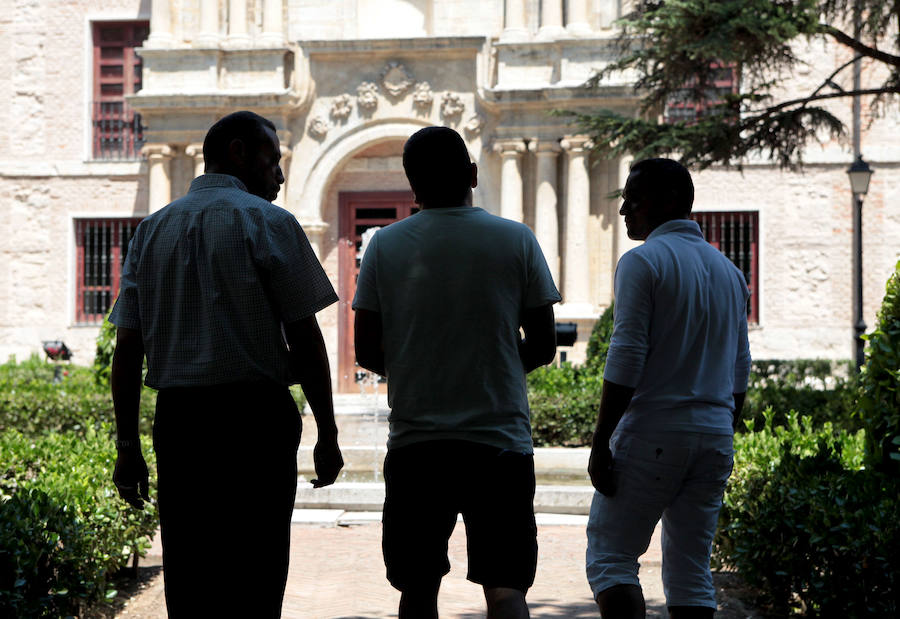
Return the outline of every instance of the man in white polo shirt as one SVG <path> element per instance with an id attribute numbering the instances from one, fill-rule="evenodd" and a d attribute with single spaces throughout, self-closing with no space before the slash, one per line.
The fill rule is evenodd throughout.
<path id="1" fill-rule="evenodd" d="M 401 592 L 400 619 L 425 619 L 437 616 L 437 598 L 441 580 L 448 571 L 447 542 L 461 513 L 465 522 L 468 552 L 468 579 L 483 586 L 489 617 L 500 619 L 528 617 L 525 595 L 535 576 L 537 550 L 533 500 L 535 485 L 532 445 L 525 373 L 554 359 L 555 329 L 552 307 L 560 299 L 539 246 L 528 226 L 492 215 L 471 205 L 477 170 L 460 135 L 447 127 L 429 127 L 416 132 L 404 145 L 403 166 L 422 211 L 375 233 L 362 261 L 354 307 L 356 311 L 355 346 L 360 365 L 387 377 L 391 417 L 385 471 L 386 495 L 383 519 L 383 548 L 388 580 Z"/>
<path id="2" fill-rule="evenodd" d="M 646 241 L 620 258 L 615 277 L 615 323 L 604 374 L 603 394 L 588 468 L 595 491 L 588 526 L 587 576 L 603 617 L 621 619 L 645 617 L 645 605 L 638 578 L 638 558 L 647 550 L 655 525 L 662 519 L 663 583 L 670 616 L 675 619 L 712 617 L 717 605 L 709 565 L 711 548 L 724 489 L 733 465 L 732 435 L 744 400 L 750 365 L 747 325 L 748 288 L 743 273 L 704 239 L 698 224 L 689 219 L 694 193 L 690 174 L 681 164 L 669 159 L 648 159 L 634 164 L 626 183 L 621 210 L 630 239 Z"/>

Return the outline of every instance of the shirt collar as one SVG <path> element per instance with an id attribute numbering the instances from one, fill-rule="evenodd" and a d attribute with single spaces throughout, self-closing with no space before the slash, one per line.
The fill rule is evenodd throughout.
<path id="1" fill-rule="evenodd" d="M 702 232 L 698 223 L 692 220 L 686 219 L 674 219 L 663 223 L 653 230 L 647 238 L 648 241 L 655 237 L 672 232 L 682 232 L 694 235 L 703 238 Z"/>
<path id="2" fill-rule="evenodd" d="M 226 188 L 235 188 L 247 192 L 247 188 L 241 180 L 231 175 L 214 173 L 206 173 L 196 178 L 191 182 L 190 189 L 191 192 L 201 189 L 219 187 Z"/>

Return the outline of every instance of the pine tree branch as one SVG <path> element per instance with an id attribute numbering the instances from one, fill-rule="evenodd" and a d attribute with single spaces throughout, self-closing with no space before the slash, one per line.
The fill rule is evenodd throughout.
<path id="1" fill-rule="evenodd" d="M 785 101 L 765 109 L 752 112 L 757 114 L 761 117 L 768 116 L 785 108 L 797 105 L 802 105 L 805 107 L 809 102 L 838 98 L 869 95 L 892 94 L 898 94 L 898 89 L 884 87 L 882 88 L 875 88 L 811 95 L 806 97 Z"/>
<path id="2" fill-rule="evenodd" d="M 900 57 L 877 49 L 867 45 L 847 34 L 835 27 L 827 24 L 820 24 L 821 31 L 830 35 L 843 44 L 863 55 L 896 67 L 900 67 Z"/>

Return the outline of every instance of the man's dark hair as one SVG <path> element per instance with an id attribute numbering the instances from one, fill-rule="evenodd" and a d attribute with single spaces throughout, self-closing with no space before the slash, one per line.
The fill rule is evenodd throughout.
<path id="1" fill-rule="evenodd" d="M 465 200 L 471 187 L 471 161 L 464 141 L 456 131 L 447 127 L 430 126 L 419 130 L 408 139 L 403 148 L 403 166 L 418 203 L 429 206 L 461 206 Z"/>
<path id="2" fill-rule="evenodd" d="M 674 201 L 680 215 L 686 216 L 690 214 L 694 199 L 694 187 L 690 173 L 682 164 L 674 160 L 666 158 L 651 158 L 635 162 L 631 168 L 631 172 L 641 172 L 642 176 L 641 188 L 655 199 L 667 199 L 674 193 Z"/>
<path id="3" fill-rule="evenodd" d="M 227 155 L 228 147 L 232 140 L 240 138 L 249 149 L 257 148 L 266 138 L 266 128 L 276 131 L 275 125 L 269 120 L 251 111 L 238 111 L 225 116 L 217 121 L 209 130 L 204 140 L 203 147 L 203 155 L 206 163 L 223 163 Z"/>

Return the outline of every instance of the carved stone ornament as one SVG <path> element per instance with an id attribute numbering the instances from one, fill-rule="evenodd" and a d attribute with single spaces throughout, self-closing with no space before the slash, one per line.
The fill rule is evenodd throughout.
<path id="1" fill-rule="evenodd" d="M 372 82 L 362 82 L 357 88 L 357 103 L 360 108 L 364 110 L 371 111 L 377 107 L 378 103 L 378 86 Z"/>
<path id="2" fill-rule="evenodd" d="M 404 65 L 396 61 L 392 61 L 387 64 L 381 72 L 380 81 L 385 90 L 393 97 L 397 97 L 407 91 L 414 83 L 414 78 Z"/>
<path id="3" fill-rule="evenodd" d="M 308 132 L 313 138 L 320 139 L 324 138 L 327 135 L 329 128 L 327 121 L 321 116 L 315 116 L 310 122 L 308 128 Z"/>
<path id="4" fill-rule="evenodd" d="M 441 115 L 444 117 L 458 117 L 464 111 L 465 107 L 460 94 L 447 92 L 442 96 L 441 109 Z"/>
<path id="5" fill-rule="evenodd" d="M 427 81 L 416 83 L 412 96 L 414 105 L 422 108 L 426 108 L 432 105 L 434 97 L 430 84 Z"/>
<path id="6" fill-rule="evenodd" d="M 348 94 L 341 94 L 333 100 L 330 111 L 330 116 L 337 120 L 346 120 L 349 116 L 352 110 L 352 97 Z"/>
<path id="7" fill-rule="evenodd" d="M 481 132 L 485 122 L 483 117 L 479 114 L 475 114 L 469 118 L 464 127 L 466 132 L 471 135 L 479 135 Z"/>

